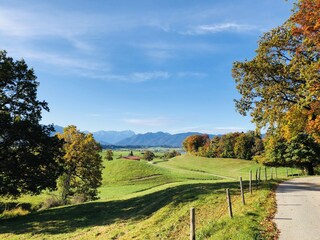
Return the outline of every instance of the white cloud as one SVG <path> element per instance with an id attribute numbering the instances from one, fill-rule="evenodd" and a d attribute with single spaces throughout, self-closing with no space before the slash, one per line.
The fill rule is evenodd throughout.
<path id="1" fill-rule="evenodd" d="M 155 80 L 162 80 L 167 79 L 171 76 L 168 72 L 158 71 L 155 71 L 151 72 L 136 72 L 128 74 L 114 74 L 112 73 L 108 74 L 104 74 L 98 75 L 100 74 L 95 74 L 88 77 L 109 81 L 116 81 L 123 82 L 138 83 Z"/>
<path id="2" fill-rule="evenodd" d="M 167 63 L 176 59 L 183 59 L 187 55 L 201 54 L 205 54 L 212 53 L 218 51 L 222 48 L 218 45 L 201 42 L 185 42 L 181 43 L 169 42 L 157 41 L 159 42 L 149 42 L 136 44 L 132 45 L 140 50 L 141 50 L 144 55 L 154 62 L 158 64 Z"/>
<path id="3" fill-rule="evenodd" d="M 151 51 L 147 51 L 146 54 L 147 56 L 156 61 L 163 62 L 169 59 L 174 58 L 174 55 L 169 52 L 170 51 L 162 50 L 149 50 Z"/>
<path id="4" fill-rule="evenodd" d="M 16 40 L 30 42 L 37 40 L 47 41 L 51 39 L 55 39 L 64 41 L 69 44 L 75 49 L 82 51 L 94 52 L 96 50 L 95 46 L 92 42 L 93 37 L 114 32 L 124 31 L 139 26 L 139 22 L 141 19 L 134 20 L 130 19 L 130 21 L 124 16 L 108 14 L 91 13 L 85 12 L 69 11 L 39 4 L 39 6 L 25 7 L 21 9 L 0 6 L 0 36 L 6 37 L 10 41 Z"/>
<path id="5" fill-rule="evenodd" d="M 154 127 L 158 127 L 162 126 L 167 125 L 169 121 L 165 118 L 160 117 L 158 118 L 133 118 L 123 119 L 124 122 L 134 125 L 143 126 Z"/>
<path id="6" fill-rule="evenodd" d="M 84 62 L 83 60 L 76 58 L 52 53 L 29 51 L 23 51 L 22 56 L 45 63 L 65 68 L 71 68 L 75 70 L 77 69 L 94 70 L 99 69 L 100 66 L 98 64 L 88 61 Z"/>
<path id="7" fill-rule="evenodd" d="M 89 116 L 95 118 L 100 117 L 103 115 L 96 113 L 92 113 L 90 114 L 89 115 Z"/>
<path id="8" fill-rule="evenodd" d="M 182 34 L 189 35 L 198 35 L 213 34 L 221 32 L 248 32 L 252 31 L 257 30 L 257 27 L 252 25 L 242 24 L 240 24 L 231 22 L 229 23 L 221 23 L 217 24 L 201 25 L 190 27 L 191 28 L 186 31 L 180 33 Z"/>
<path id="9" fill-rule="evenodd" d="M 202 42 L 191 42 L 177 43 L 163 42 L 159 41 L 159 42 L 140 43 L 135 45 L 134 46 L 143 50 L 147 56 L 156 61 L 165 61 L 165 60 L 179 57 L 183 57 L 186 54 L 201 53 L 205 53 L 214 52 L 222 48 L 219 46 Z"/>
<path id="10" fill-rule="evenodd" d="M 126 74 L 111 74 L 113 73 L 101 75 L 97 74 L 95 74 L 87 77 L 109 81 L 127 82 L 132 83 L 140 83 L 149 81 L 160 80 L 165 80 L 171 78 L 171 79 L 178 78 L 185 78 L 200 79 L 206 77 L 207 75 L 206 73 L 196 72 L 184 72 L 172 73 L 161 71 L 155 71 L 151 72 L 137 72 Z"/>
<path id="11" fill-rule="evenodd" d="M 203 78 L 207 76 L 207 74 L 206 73 L 196 72 L 179 72 L 178 74 L 177 72 L 177 77 L 180 78 Z"/>

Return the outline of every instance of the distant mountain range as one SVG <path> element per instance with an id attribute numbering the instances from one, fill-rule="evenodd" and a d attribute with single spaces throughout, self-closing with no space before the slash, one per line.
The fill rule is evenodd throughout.
<path id="1" fill-rule="evenodd" d="M 135 134 L 134 132 L 130 130 L 125 130 L 127 131 L 101 131 L 93 132 L 93 135 L 96 141 L 100 142 L 102 144 L 109 145 L 107 144 L 112 144 L 117 145 L 118 142 L 131 137 L 135 136 Z"/>
<path id="2" fill-rule="evenodd" d="M 184 139 L 191 135 L 202 134 L 197 132 L 192 132 L 173 134 L 162 132 L 151 133 L 151 132 L 143 134 L 136 134 L 130 130 L 124 131 L 98 131 L 92 133 L 95 139 L 99 142 L 104 145 L 129 146 L 134 146 L 155 147 L 159 146 L 176 147 L 181 147 Z M 56 131 L 61 133 L 63 131 L 63 127 L 56 125 L 54 127 Z M 215 135 L 209 135 L 211 139 Z"/>

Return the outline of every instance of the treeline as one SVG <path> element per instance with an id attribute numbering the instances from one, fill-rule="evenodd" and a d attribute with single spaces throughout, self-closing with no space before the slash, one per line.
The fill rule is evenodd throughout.
<path id="1" fill-rule="evenodd" d="M 186 152 L 193 155 L 206 157 L 229 158 L 235 158 L 251 160 L 254 156 L 262 154 L 264 150 L 264 147 L 261 135 L 257 134 L 253 131 L 249 131 L 246 133 L 242 132 L 238 132 L 230 133 L 220 136 L 215 136 L 211 140 L 207 134 L 199 135 L 193 135 L 186 138 L 183 143 L 183 147 Z"/>

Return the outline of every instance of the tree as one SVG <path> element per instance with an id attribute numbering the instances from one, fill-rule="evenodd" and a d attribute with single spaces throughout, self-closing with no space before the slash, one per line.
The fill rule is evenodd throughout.
<path id="1" fill-rule="evenodd" d="M 289 141 L 283 138 L 279 138 L 272 135 L 267 137 L 266 144 L 266 152 L 264 158 L 264 164 L 271 166 L 292 166 L 297 167 L 303 169 L 307 171 L 308 175 L 314 175 L 314 167 L 320 163 L 319 154 L 320 156 L 320 145 L 315 142 L 311 135 L 307 134 L 303 134 L 299 133 L 298 135 L 294 137 Z"/>
<path id="2" fill-rule="evenodd" d="M 251 149 L 252 155 L 252 156 L 256 156 L 261 155 L 264 153 L 264 144 L 262 138 L 261 140 L 261 136 L 256 136 L 254 140 L 254 143 Z"/>
<path id="3" fill-rule="evenodd" d="M 291 18 L 281 26 L 271 30 L 265 34 L 261 39 L 255 56 L 251 61 L 235 62 L 233 68 L 233 76 L 237 84 L 237 88 L 241 94 L 241 98 L 236 101 L 236 108 L 241 114 L 246 115 L 249 111 L 258 129 L 266 126 L 267 132 L 275 138 L 284 138 L 285 142 L 290 143 L 300 135 L 309 134 L 314 141 L 320 143 L 320 67 L 319 34 L 319 17 L 320 11 L 319 4 L 319 0 L 302 0 L 297 4 L 297 8 Z M 316 156 L 315 162 L 319 162 Z"/>
<path id="4" fill-rule="evenodd" d="M 129 155 L 127 156 L 134 156 L 133 151 L 130 151 Z"/>
<path id="5" fill-rule="evenodd" d="M 308 175 L 314 175 L 314 167 L 317 166 L 320 162 L 320 145 L 316 143 L 312 137 L 309 134 L 301 133 L 296 136 L 289 142 L 288 141 L 286 152 L 286 159 L 288 159 L 288 161 L 291 161 L 293 165 L 304 169 L 307 171 Z"/>
<path id="6" fill-rule="evenodd" d="M 303 53 L 306 49 L 314 54 L 314 58 L 313 61 L 305 62 L 303 69 L 307 69 L 302 73 L 307 76 L 308 82 L 310 89 L 317 98 L 310 104 L 310 108 L 307 113 L 308 117 L 306 131 L 313 136 L 318 143 L 320 143 L 320 107 L 319 98 L 320 80 L 319 81 L 320 64 L 320 0 L 305 0 L 299 1 L 296 5 L 296 9 L 290 19 L 292 24 L 292 31 L 294 35 L 303 39 L 302 43 L 300 47 L 297 55 L 303 59 L 304 55 Z"/>
<path id="7" fill-rule="evenodd" d="M 209 147 L 210 141 L 209 135 L 205 134 L 200 134 L 202 135 L 193 135 L 186 138 L 183 142 L 183 146 L 186 152 L 190 153 L 191 154 L 195 154 L 195 155 L 199 154 L 199 150 L 204 151 L 203 149 L 205 148 L 205 149 Z"/>
<path id="8" fill-rule="evenodd" d="M 63 147 L 65 154 L 63 157 L 64 163 L 64 174 L 59 180 L 61 195 L 62 200 L 66 203 L 69 196 L 80 195 L 84 195 L 87 200 L 91 200 L 96 199 L 98 193 L 97 189 L 102 183 L 102 171 L 103 167 L 102 163 L 102 159 L 99 153 L 101 151 L 101 147 L 94 139 L 92 134 L 86 134 L 81 132 L 74 126 L 69 126 L 64 129 L 63 133 L 58 134 L 58 138 L 64 141 Z"/>
<path id="9" fill-rule="evenodd" d="M 108 161 L 113 160 L 113 151 L 111 150 L 107 150 L 106 152 L 106 156 L 105 157 Z"/>
<path id="10" fill-rule="evenodd" d="M 227 158 L 234 158 L 235 156 L 234 150 L 236 139 L 237 137 L 241 135 L 241 133 L 237 132 L 233 133 L 229 133 L 222 136 L 221 136 L 220 140 L 218 144 L 218 148 L 220 149 L 220 156 L 218 157 Z"/>
<path id="11" fill-rule="evenodd" d="M 301 0 L 296 4 L 296 8 L 294 13 L 290 19 L 293 24 L 292 28 L 294 35 L 304 35 L 304 45 L 307 47 L 313 47 L 319 51 L 320 49 L 320 13 L 319 15 L 320 9 L 320 0 Z"/>
<path id="12" fill-rule="evenodd" d="M 235 139 L 234 150 L 234 154 L 236 158 L 245 159 L 249 160 L 252 158 L 252 154 L 251 149 L 254 143 L 252 143 L 252 140 L 254 140 L 247 135 L 248 134 L 242 133 Z"/>
<path id="13" fill-rule="evenodd" d="M 210 152 L 212 153 L 210 157 L 220 157 L 223 150 L 224 149 L 221 149 L 219 144 L 221 139 L 221 136 L 215 136 L 211 139 L 210 146 Z"/>
<path id="14" fill-rule="evenodd" d="M 300 45 L 302 40 L 291 35 L 287 25 L 283 25 L 266 33 L 259 42 L 259 48 L 256 50 L 257 54 L 252 61 L 235 62 L 233 68 L 233 76 L 237 84 L 237 88 L 241 95 L 241 99 L 236 101 L 236 108 L 243 116 L 250 112 L 252 117 L 258 128 L 269 126 L 269 130 L 278 125 L 284 117 L 286 112 L 294 105 L 299 105 L 301 110 L 305 110 L 309 109 L 310 101 L 305 101 L 313 97 L 309 95 L 310 91 L 308 91 L 305 78 L 301 75 L 297 65 L 295 54 L 299 45 Z"/>
<path id="15" fill-rule="evenodd" d="M 9 57 L 5 51 L 0 51 L 0 196 L 11 196 L 15 197 L 21 194 L 38 194 L 44 189 L 56 189 L 56 180 L 60 174 L 61 170 L 59 163 L 61 152 L 61 142 L 55 137 L 50 136 L 53 126 L 45 126 L 40 124 L 42 110 L 49 111 L 48 104 L 44 101 L 37 100 L 37 88 L 39 84 L 36 79 L 33 69 L 29 69 L 24 60 L 16 61 Z"/>
<path id="16" fill-rule="evenodd" d="M 182 155 L 181 154 L 181 153 L 175 150 L 171 151 L 169 151 L 164 153 L 163 158 L 167 160 L 168 159 L 178 156 Z"/>
<path id="17" fill-rule="evenodd" d="M 148 160 L 146 161 L 151 161 L 155 158 L 155 154 L 151 151 L 148 150 L 144 151 L 143 155 L 143 159 Z"/>

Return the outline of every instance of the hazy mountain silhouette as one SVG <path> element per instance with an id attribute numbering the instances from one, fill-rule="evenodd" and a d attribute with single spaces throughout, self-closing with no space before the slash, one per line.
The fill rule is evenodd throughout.
<path id="1" fill-rule="evenodd" d="M 163 132 L 159 132 L 153 133 L 149 132 L 144 134 L 135 134 L 132 130 L 118 131 L 106 131 L 102 130 L 98 131 L 92 133 L 96 141 L 97 141 L 104 145 L 132 146 L 160 146 L 177 147 L 181 147 L 184 139 L 190 135 L 201 134 L 197 132 L 192 132 L 173 134 Z M 54 125 L 55 131 L 61 133 L 63 132 L 63 127 L 58 125 Z M 211 139 L 215 135 L 209 135 Z M 87 133 L 89 131 L 83 131 Z"/>

